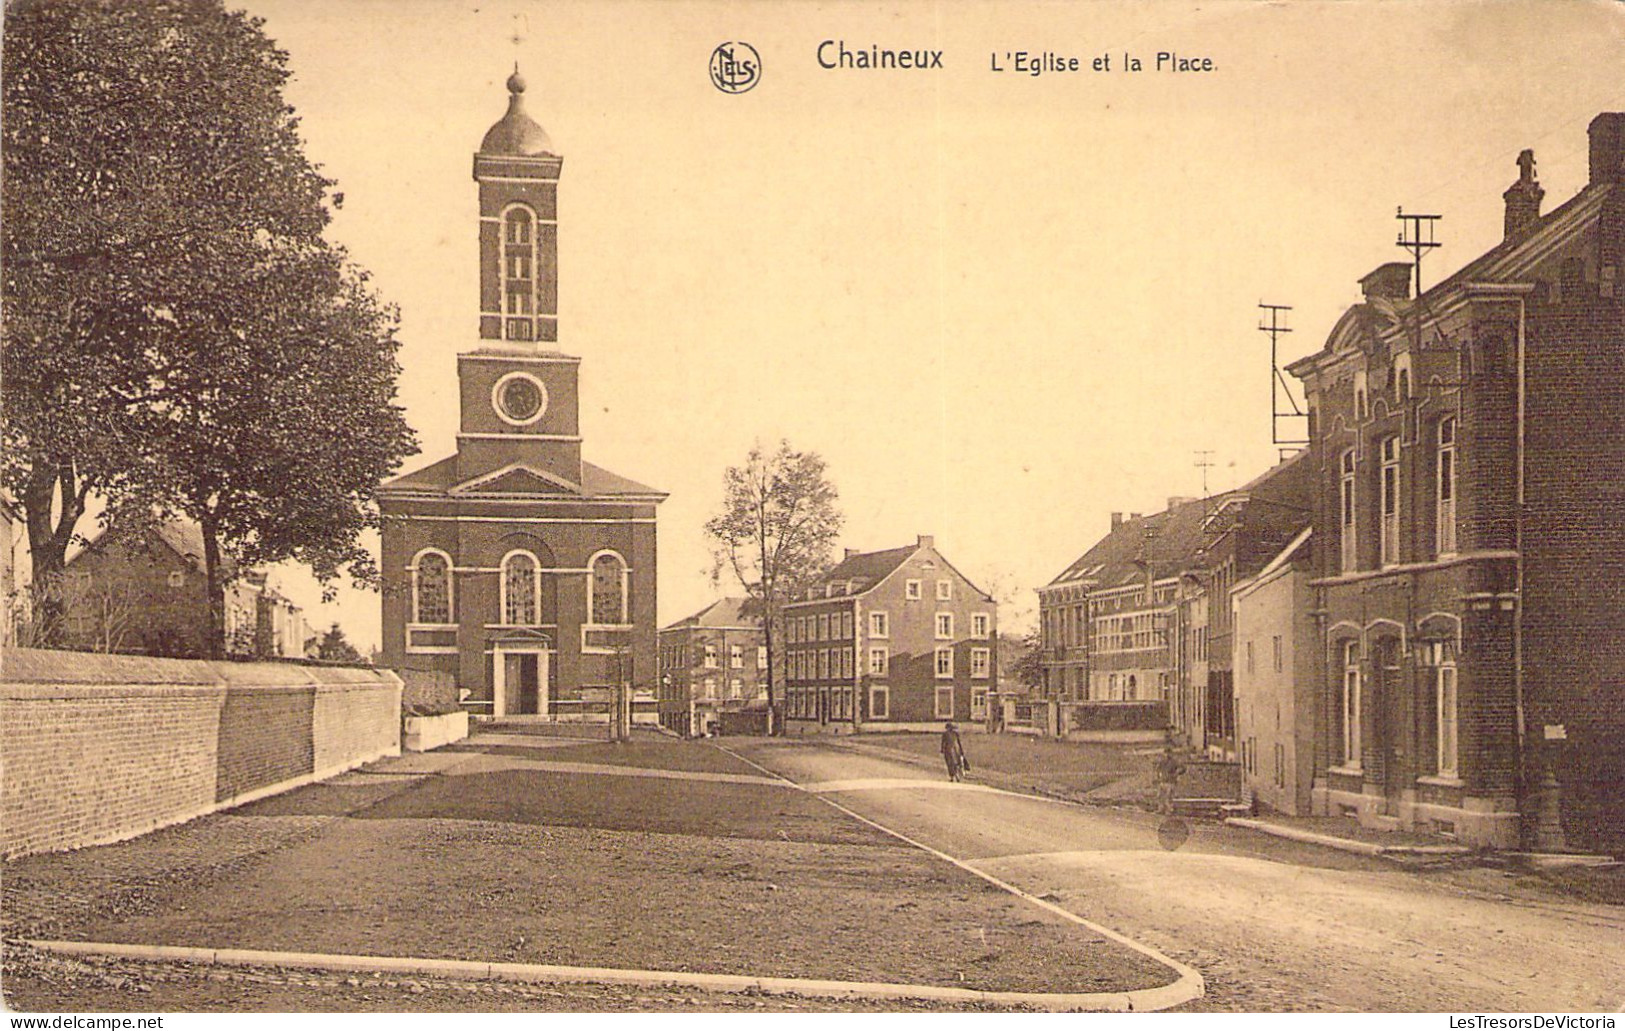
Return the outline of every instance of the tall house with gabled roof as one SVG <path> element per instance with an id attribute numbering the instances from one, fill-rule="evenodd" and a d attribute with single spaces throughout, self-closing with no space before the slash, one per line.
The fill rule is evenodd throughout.
<path id="1" fill-rule="evenodd" d="M 508 79 L 509 109 L 483 138 L 472 165 L 479 196 L 479 345 L 457 356 L 460 419 L 455 454 L 381 485 L 384 662 L 397 669 L 436 671 L 455 677 L 465 707 L 477 715 L 588 718 L 605 712 L 614 687 L 624 683 L 653 703 L 656 681 L 656 507 L 667 495 L 583 460 L 579 415 L 579 358 L 553 348 L 558 339 L 557 294 L 558 183 L 563 160 L 546 133 L 524 110 L 525 82 L 517 71 Z"/>
<path id="2" fill-rule="evenodd" d="M 947 720 L 979 722 L 988 718 L 989 693 L 997 682 L 997 607 L 992 597 L 968 580 L 936 549 L 933 537 L 921 535 L 914 546 L 865 553 L 852 550 L 801 599 L 785 606 L 785 726 L 788 733 L 847 733 L 865 730 L 937 729 Z"/>
<path id="3" fill-rule="evenodd" d="M 1325 669 L 1312 801 L 1318 812 L 1354 816 L 1367 826 L 1440 831 L 1480 845 L 1625 850 L 1625 574 L 1625 174 L 1625 113 L 1603 113 L 1590 123 L 1590 181 L 1568 201 L 1544 216 L 1532 151 L 1518 156 L 1518 178 L 1506 192 L 1503 241 L 1418 297 L 1411 296 L 1408 265 L 1384 265 L 1360 280 L 1365 297 L 1339 320 L 1321 350 L 1288 367 L 1306 385 L 1315 486 L 1314 585 Z"/>

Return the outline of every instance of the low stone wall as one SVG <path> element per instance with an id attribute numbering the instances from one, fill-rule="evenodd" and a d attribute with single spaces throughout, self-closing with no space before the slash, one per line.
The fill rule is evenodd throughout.
<path id="1" fill-rule="evenodd" d="M 1168 707 L 1166 701 L 1091 701 L 1062 703 L 1062 723 L 1068 736 L 1075 732 L 1104 731 L 1153 731 L 1161 734 L 1169 725 Z"/>
<path id="2" fill-rule="evenodd" d="M 400 681 L 388 671 L 271 663 L 228 663 L 6 648 L 0 655 L 0 853 L 8 857 L 116 841 L 317 780 L 400 751 Z"/>

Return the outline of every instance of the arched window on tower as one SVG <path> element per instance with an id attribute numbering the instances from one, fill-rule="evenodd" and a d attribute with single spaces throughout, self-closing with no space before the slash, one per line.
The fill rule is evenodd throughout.
<path id="1" fill-rule="evenodd" d="M 592 623 L 599 625 L 624 625 L 629 623 L 625 564 L 620 556 L 612 552 L 606 552 L 595 557 L 592 563 L 590 584 L 591 590 L 590 608 Z"/>
<path id="2" fill-rule="evenodd" d="M 532 212 L 524 206 L 514 206 L 504 214 L 502 260 L 505 339 L 534 340 L 535 290 L 536 263 L 535 258 L 536 226 Z"/>
<path id="3" fill-rule="evenodd" d="M 505 558 L 502 565 L 501 583 L 503 622 L 513 626 L 534 626 L 540 623 L 539 585 L 540 581 L 536 558 L 527 552 L 513 552 Z"/>
<path id="4" fill-rule="evenodd" d="M 414 622 L 421 624 L 438 625 L 450 624 L 453 619 L 450 568 L 449 560 L 441 552 L 426 551 L 418 555 L 414 572 L 414 597 L 415 601 Z"/>

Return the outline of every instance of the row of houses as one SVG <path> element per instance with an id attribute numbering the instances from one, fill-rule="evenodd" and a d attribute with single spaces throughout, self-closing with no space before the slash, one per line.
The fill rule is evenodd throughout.
<path id="1" fill-rule="evenodd" d="M 1531 152 L 1519 156 L 1519 178 L 1506 192 L 1502 242 L 1419 296 L 1412 296 L 1410 264 L 1386 263 L 1358 280 L 1364 297 L 1342 316 L 1320 350 L 1288 366 L 1306 394 L 1307 448 L 1238 490 L 1199 500 L 1173 499 L 1161 513 L 1113 517 L 1111 531 L 1039 592 L 1044 693 L 1068 700 L 1166 699 L 1177 737 L 1195 749 L 1239 763 L 1246 788 L 1259 804 L 1284 812 L 1348 816 L 1369 827 L 1430 831 L 1498 847 L 1619 846 L 1625 832 L 1625 637 L 1625 322 L 1625 113 L 1604 113 L 1591 122 L 1589 183 L 1571 199 L 1545 215 Z"/>
<path id="2" fill-rule="evenodd" d="M 11 533 L 0 575 L 6 598 L 5 645 L 29 644 L 44 628 L 36 625 L 41 616 L 31 603 L 36 590 L 51 591 L 62 620 L 55 637 L 60 646 L 70 650 L 198 659 L 209 655 L 210 608 L 205 571 L 203 534 L 195 522 L 174 516 L 138 526 L 111 527 L 95 535 L 69 556 L 57 583 L 24 587 L 18 585 L 16 535 Z M 315 655 L 318 640 L 299 605 L 287 598 L 263 570 L 238 570 L 229 557 L 223 557 L 225 651 L 234 658 L 303 658 Z M 12 531 L 15 521 L 8 518 L 1 530 Z"/>

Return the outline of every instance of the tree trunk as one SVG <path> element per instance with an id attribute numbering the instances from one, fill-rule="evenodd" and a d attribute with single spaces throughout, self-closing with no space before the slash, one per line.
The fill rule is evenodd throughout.
<path id="1" fill-rule="evenodd" d="M 775 636 L 773 630 L 773 620 L 770 611 L 764 611 L 762 617 L 766 647 L 767 666 L 766 673 L 768 704 L 766 722 L 766 736 L 773 737 L 776 731 L 775 704 Z"/>
<path id="2" fill-rule="evenodd" d="M 32 614 L 34 643 L 41 647 L 62 647 L 66 642 L 62 582 L 67 548 L 85 508 L 85 494 L 79 487 L 72 465 L 39 465 L 23 486 L 20 500 L 24 508 L 32 570 Z"/>
<path id="3" fill-rule="evenodd" d="M 208 623 L 205 639 L 205 656 L 218 661 L 225 658 L 225 636 L 223 587 L 219 573 L 219 561 L 218 528 L 212 514 L 206 514 L 199 522 L 202 533 L 204 545 L 206 595 L 208 607 Z"/>

